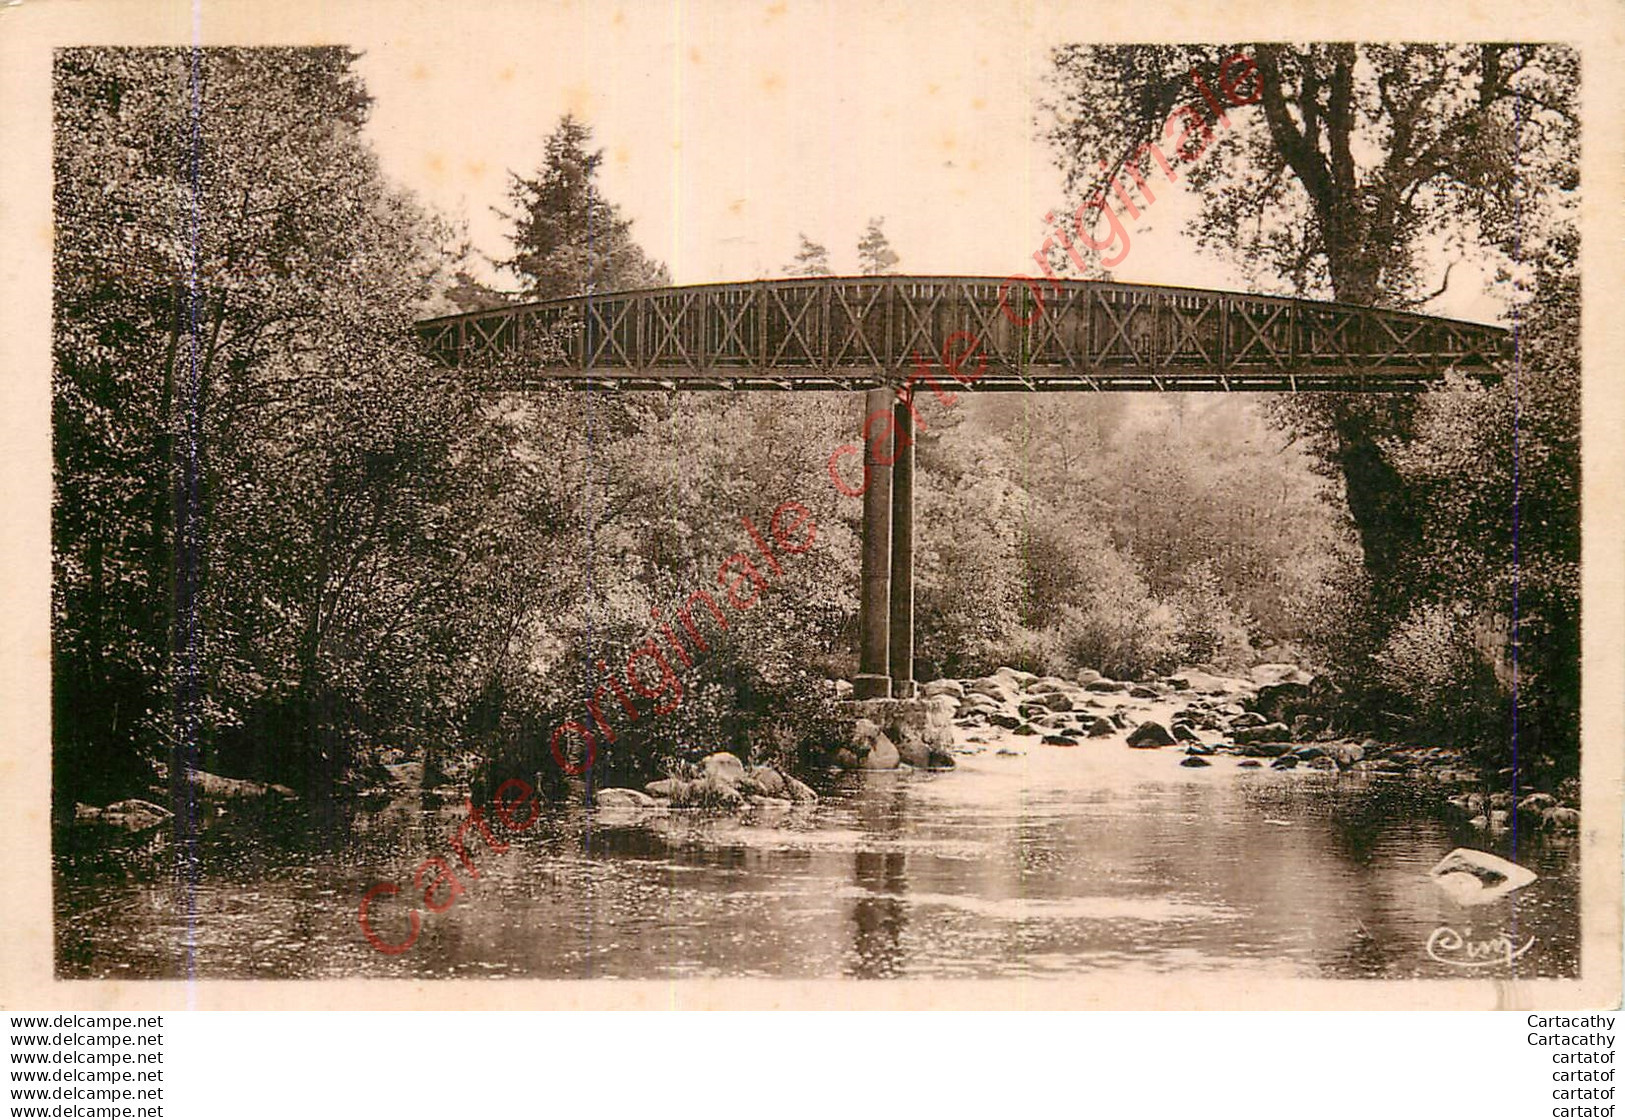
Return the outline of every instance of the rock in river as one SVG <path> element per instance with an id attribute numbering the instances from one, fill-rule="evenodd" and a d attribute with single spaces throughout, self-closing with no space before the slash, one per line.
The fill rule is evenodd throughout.
<path id="1" fill-rule="evenodd" d="M 745 769 L 738 757 L 728 752 L 717 752 L 706 757 L 701 764 L 707 778 L 717 778 L 729 783 L 736 782 L 745 776 Z"/>
<path id="2" fill-rule="evenodd" d="M 1578 832 L 1580 825 L 1580 813 L 1576 809 L 1561 807 L 1546 809 L 1543 815 L 1542 827 L 1547 830 L 1570 832 Z"/>
<path id="3" fill-rule="evenodd" d="M 596 791 L 594 798 L 596 805 L 601 808 L 653 808 L 657 803 L 654 797 L 639 791 L 623 788 L 609 788 Z"/>
<path id="4" fill-rule="evenodd" d="M 1537 877 L 1535 873 L 1493 854 L 1472 849 L 1458 848 L 1449 853 L 1430 870 L 1429 876 L 1444 892 L 1461 905 L 1477 905 L 1490 902 L 1534 881 Z"/>
<path id="5" fill-rule="evenodd" d="M 1278 722 L 1243 728 L 1238 728 L 1232 720 L 1232 737 L 1236 743 L 1248 743 L 1268 741 L 1280 741 L 1289 739 L 1290 731 L 1285 725 Z"/>
<path id="6" fill-rule="evenodd" d="M 144 831 L 157 827 L 172 818 L 173 814 L 170 810 L 154 803 L 139 799 L 128 799 L 112 803 L 102 809 L 83 804 L 75 804 L 75 823 L 93 823 L 124 829 L 132 833 Z"/>
<path id="7" fill-rule="evenodd" d="M 1139 748 L 1152 748 L 1171 745 L 1176 741 L 1164 726 L 1154 721 L 1146 721 L 1138 726 L 1128 737 L 1127 742 L 1130 747 Z"/>

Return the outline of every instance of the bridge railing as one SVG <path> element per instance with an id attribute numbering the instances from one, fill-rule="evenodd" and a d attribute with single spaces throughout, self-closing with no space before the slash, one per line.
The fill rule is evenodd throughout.
<path id="1" fill-rule="evenodd" d="M 536 376 L 680 383 L 762 381 L 779 387 L 870 384 L 907 375 L 916 354 L 938 360 L 951 336 L 959 353 L 975 339 L 987 362 L 984 388 L 1147 387 L 1249 387 L 1261 382 L 1282 387 L 1356 387 L 1434 380 L 1453 368 L 1492 378 L 1505 354 L 1506 331 L 1490 326 L 1384 309 L 1204 290 L 1075 281 L 1033 287 L 989 277 L 885 277 L 760 281 L 605 294 L 522 305 L 422 322 L 417 329 L 432 353 L 449 364 L 466 364 L 552 336 L 564 353 Z"/>

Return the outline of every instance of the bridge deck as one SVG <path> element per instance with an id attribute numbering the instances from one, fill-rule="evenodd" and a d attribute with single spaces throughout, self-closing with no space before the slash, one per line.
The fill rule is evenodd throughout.
<path id="1" fill-rule="evenodd" d="M 897 383 L 909 375 L 915 353 L 940 359 L 951 335 L 956 355 L 977 340 L 988 365 L 975 390 L 1186 390 L 1389 391 L 1422 389 L 1452 369 L 1493 380 L 1506 348 L 1507 331 L 1497 327 L 1389 310 L 1206 290 L 1065 280 L 1034 293 L 1020 283 L 993 277 L 880 276 L 779 280 L 677 287 L 561 299 L 423 321 L 416 328 L 429 351 L 444 363 L 480 369 L 492 389 L 513 390 L 553 383 L 575 388 L 855 390 Z M 549 336 L 563 349 L 550 360 L 531 360 Z"/>

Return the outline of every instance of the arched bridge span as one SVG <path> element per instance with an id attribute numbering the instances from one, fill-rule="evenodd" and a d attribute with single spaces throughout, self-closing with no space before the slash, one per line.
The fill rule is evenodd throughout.
<path id="1" fill-rule="evenodd" d="M 1197 289 L 1090 281 L 1034 281 L 958 276 L 829 277 L 700 285 L 573 297 L 428 320 L 416 327 L 429 351 L 446 364 L 482 367 L 500 390 L 558 382 L 576 388 L 846 390 L 873 388 L 905 379 L 916 354 L 935 357 L 958 331 L 979 341 L 987 372 L 972 388 L 983 390 L 1403 391 L 1421 389 L 1453 369 L 1493 378 L 1507 338 L 1501 328 L 1393 310 Z M 488 362 L 499 355 L 518 356 L 547 336 L 558 339 L 563 351 L 548 362 Z"/>

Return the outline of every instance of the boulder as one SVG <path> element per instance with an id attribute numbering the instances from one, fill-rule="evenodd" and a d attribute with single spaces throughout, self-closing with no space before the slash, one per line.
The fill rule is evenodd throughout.
<path id="1" fill-rule="evenodd" d="M 993 677 L 984 677 L 972 681 L 964 686 L 965 694 L 980 694 L 1002 704 L 1013 703 L 1016 698 L 1016 692 L 1007 681 Z"/>
<path id="2" fill-rule="evenodd" d="M 1544 814 L 1546 810 L 1557 806 L 1557 801 L 1552 795 L 1538 792 L 1528 795 L 1518 802 L 1517 813 L 1519 819 L 1538 824 L 1543 823 Z"/>
<path id="3" fill-rule="evenodd" d="M 992 677 L 1010 682 L 1018 690 L 1024 688 L 1038 679 L 1036 674 L 1006 666 L 1000 666 L 993 672 Z"/>
<path id="4" fill-rule="evenodd" d="M 1138 726 L 1128 737 L 1127 742 L 1130 747 L 1139 748 L 1152 748 L 1171 745 L 1176 741 L 1165 727 L 1154 721 L 1146 721 Z"/>
<path id="5" fill-rule="evenodd" d="M 1446 802 L 1468 816 L 1481 815 L 1484 809 L 1484 796 L 1480 793 L 1459 794 Z"/>
<path id="6" fill-rule="evenodd" d="M 777 769 L 766 765 L 756 765 L 748 770 L 746 777 L 759 795 L 773 798 L 782 797 L 786 788 L 786 779 Z"/>
<path id="7" fill-rule="evenodd" d="M 1238 764 L 1238 768 L 1261 768 L 1263 764 L 1256 759 L 1242 759 Z"/>
<path id="8" fill-rule="evenodd" d="M 1086 691 L 1097 693 L 1115 693 L 1125 691 L 1126 687 L 1122 682 L 1106 679 L 1096 679 L 1084 685 Z"/>
<path id="9" fill-rule="evenodd" d="M 911 739 L 900 740 L 896 745 L 901 763 L 917 769 L 927 769 L 929 764 L 929 751 L 923 740 L 915 737 Z"/>
<path id="10" fill-rule="evenodd" d="M 857 717 L 853 722 L 849 731 L 849 740 L 835 752 L 835 764 L 846 769 L 893 769 L 899 764 L 900 756 L 894 743 L 881 729 L 876 722 L 867 718 Z"/>
<path id="11" fill-rule="evenodd" d="M 1189 724 L 1182 722 L 1175 722 L 1170 729 L 1171 733 L 1176 740 L 1188 742 L 1199 742 L 1200 738 Z"/>
<path id="12" fill-rule="evenodd" d="M 1020 717 L 1001 712 L 996 712 L 988 716 L 988 723 L 1009 730 L 1014 730 L 1024 725 L 1024 721 Z"/>
<path id="13" fill-rule="evenodd" d="M 921 688 L 920 697 L 928 699 L 940 696 L 949 696 L 956 700 L 964 698 L 965 694 L 965 687 L 959 681 L 950 679 L 939 679 L 927 683 Z"/>
<path id="14" fill-rule="evenodd" d="M 897 747 L 902 762 L 916 769 L 953 769 L 955 765 L 951 748 L 933 744 L 916 735 L 907 735 L 897 742 Z"/>
<path id="15" fill-rule="evenodd" d="M 131 798 L 112 803 L 104 808 L 98 808 L 83 804 L 75 804 L 75 822 L 99 824 L 115 828 L 121 828 L 132 833 L 146 831 L 161 825 L 173 817 L 172 811 L 153 802 Z"/>
<path id="16" fill-rule="evenodd" d="M 1309 760 L 1308 764 L 1312 769 L 1329 771 L 1337 769 L 1336 763 L 1331 758 L 1321 755 Z"/>
<path id="17" fill-rule="evenodd" d="M 1129 688 L 1128 692 L 1131 697 L 1143 699 L 1157 699 L 1161 694 L 1156 689 L 1150 686 L 1141 684 L 1136 684 Z"/>
<path id="18" fill-rule="evenodd" d="M 1077 684 L 1084 687 L 1093 682 L 1100 680 L 1102 676 L 1098 671 L 1086 668 L 1082 668 L 1077 671 Z"/>
<path id="19" fill-rule="evenodd" d="M 1213 747 L 1198 742 L 1188 743 L 1185 749 L 1186 754 L 1192 756 L 1212 756 L 1215 752 Z"/>
<path id="20" fill-rule="evenodd" d="M 1189 755 L 1181 761 L 1180 766 L 1190 768 L 1198 768 L 1211 766 L 1207 759 L 1197 755 Z"/>
<path id="21" fill-rule="evenodd" d="M 746 797 L 733 784 L 715 777 L 708 776 L 695 781 L 685 781 L 674 787 L 672 806 L 679 808 L 701 808 L 731 810 L 741 809 L 747 804 Z"/>
<path id="22" fill-rule="evenodd" d="M 1298 766 L 1299 760 L 1295 757 L 1289 754 L 1284 754 L 1272 760 L 1271 769 L 1293 769 Z"/>
<path id="23" fill-rule="evenodd" d="M 877 731 L 870 744 L 870 748 L 860 761 L 861 768 L 868 770 L 886 770 L 895 769 L 901 761 L 900 753 L 891 740 L 883 733 Z"/>
<path id="24" fill-rule="evenodd" d="M 1304 740 L 1320 733 L 1326 727 L 1326 722 L 1322 717 L 1309 714 L 1300 714 L 1294 718 L 1291 724 L 1291 737 L 1296 740 Z"/>
<path id="25" fill-rule="evenodd" d="M 646 793 L 626 788 L 609 788 L 596 791 L 594 795 L 594 803 L 601 808 L 647 808 L 657 805 L 655 798 Z"/>
<path id="26" fill-rule="evenodd" d="M 1115 734 L 1118 730 L 1110 720 L 1097 717 L 1087 725 L 1087 735 L 1092 738 L 1108 737 Z"/>
<path id="27" fill-rule="evenodd" d="M 1039 734 L 1038 730 L 1029 724 L 1022 723 L 1012 730 L 1012 734 L 1022 736 L 1034 736 Z"/>
<path id="28" fill-rule="evenodd" d="M 1470 906 L 1491 902 L 1534 881 L 1537 877 L 1535 873 L 1493 854 L 1472 849 L 1458 848 L 1449 853 L 1430 870 L 1429 877 L 1457 903 Z"/>
<path id="29" fill-rule="evenodd" d="M 197 770 L 187 771 L 187 781 L 201 800 L 219 801 L 262 798 L 273 794 L 286 799 L 296 798 L 297 794 L 291 788 L 273 783 L 263 783 L 251 780 L 228 778 Z"/>
<path id="30" fill-rule="evenodd" d="M 1542 828 L 1549 831 L 1572 832 L 1578 832 L 1580 825 L 1580 814 L 1578 810 L 1565 807 L 1556 807 L 1545 810 L 1542 816 Z"/>
<path id="31" fill-rule="evenodd" d="M 818 794 L 810 787 L 792 776 L 784 775 L 783 779 L 785 786 L 785 796 L 797 803 L 809 803 L 818 801 Z"/>
<path id="32" fill-rule="evenodd" d="M 1304 744 L 1293 748 L 1292 753 L 1301 761 L 1317 760 L 1325 756 L 1326 752 L 1321 746 L 1310 744 Z"/>
<path id="33" fill-rule="evenodd" d="M 1347 770 L 1366 759 L 1366 751 L 1362 745 L 1351 743 L 1331 743 L 1324 747 L 1326 756 L 1332 759 L 1338 769 Z"/>
<path id="34" fill-rule="evenodd" d="M 1257 664 L 1247 671 L 1249 678 L 1256 683 L 1263 685 L 1275 684 L 1287 681 L 1307 683 L 1307 675 L 1295 664 L 1282 662 Z"/>
<path id="35" fill-rule="evenodd" d="M 1290 681 L 1268 684 L 1259 688 L 1255 697 L 1248 706 L 1250 710 L 1264 715 L 1272 721 L 1286 721 L 1300 714 L 1300 705 L 1307 701 L 1310 695 L 1308 684 Z"/>
<path id="36" fill-rule="evenodd" d="M 735 782 L 744 777 L 746 772 L 743 764 L 738 757 L 728 752 L 719 752 L 706 756 L 701 764 L 704 775 L 708 778 L 713 778 L 730 783 Z"/>
<path id="37" fill-rule="evenodd" d="M 1248 744 L 1242 749 L 1241 753 L 1248 757 L 1269 758 L 1274 758 L 1289 754 L 1293 749 L 1293 744 L 1282 742 L 1262 742 Z"/>
<path id="38" fill-rule="evenodd" d="M 1253 712 L 1243 712 L 1229 720 L 1228 729 L 1233 732 L 1261 726 L 1269 722 L 1265 717 Z"/>
<path id="39" fill-rule="evenodd" d="M 1046 676 L 1036 679 L 1028 688 L 1028 692 L 1039 693 L 1064 692 L 1077 691 L 1079 684 L 1058 677 Z"/>
<path id="40" fill-rule="evenodd" d="M 1069 712 L 1073 710 L 1074 704 L 1070 697 L 1063 693 L 1057 692 L 1050 692 L 1035 697 L 1034 702 L 1052 711 L 1061 712 Z"/>
<path id="41" fill-rule="evenodd" d="M 646 783 L 644 789 L 650 795 L 657 798 L 670 799 L 675 798 L 677 789 L 687 784 L 683 779 L 673 778 L 667 778 Z"/>
<path id="42" fill-rule="evenodd" d="M 1065 735 L 1053 734 L 1044 736 L 1041 740 L 1043 744 L 1047 745 L 1067 747 L 1073 747 L 1078 745 L 1078 741 Z"/>
<path id="43" fill-rule="evenodd" d="M 1290 732 L 1286 726 L 1277 722 L 1235 730 L 1231 734 L 1234 741 L 1241 744 L 1257 743 L 1268 741 L 1283 741 L 1289 738 Z"/>

